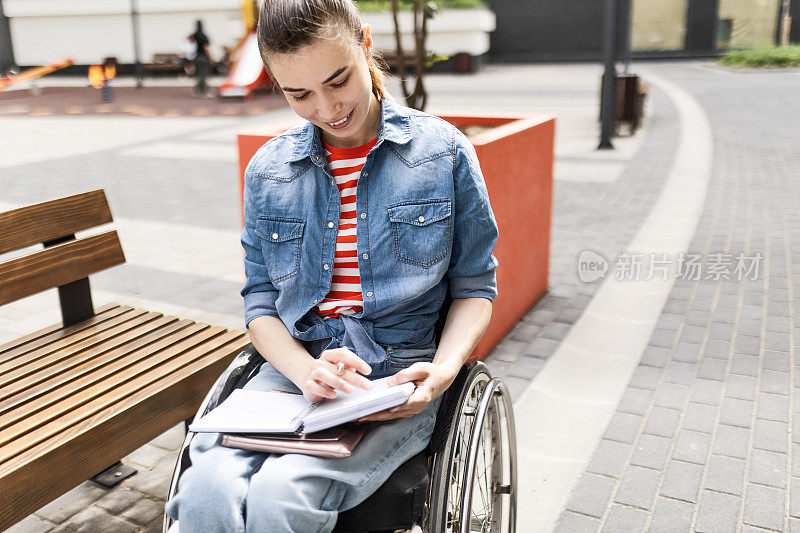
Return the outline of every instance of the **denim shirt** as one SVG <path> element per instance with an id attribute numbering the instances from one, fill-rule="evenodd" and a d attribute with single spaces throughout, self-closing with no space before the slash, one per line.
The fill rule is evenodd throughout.
<path id="1" fill-rule="evenodd" d="M 458 129 L 440 118 L 399 105 L 390 95 L 381 100 L 380 127 L 377 142 L 368 155 L 357 184 L 356 200 L 358 261 L 364 311 L 346 317 L 324 319 L 313 309 L 330 291 L 341 201 L 320 140 L 319 129 L 310 123 L 293 128 L 264 144 L 250 161 L 245 171 L 243 244 L 246 282 L 241 292 L 245 305 L 245 324 L 262 315 L 279 317 L 293 337 L 298 338 L 315 358 L 326 348 L 346 345 L 370 364 L 386 358 L 384 348 L 416 348 L 434 345 L 434 325 L 448 289 L 452 298 L 483 297 L 493 301 L 497 293 L 493 250 L 499 233 L 474 147 Z"/>

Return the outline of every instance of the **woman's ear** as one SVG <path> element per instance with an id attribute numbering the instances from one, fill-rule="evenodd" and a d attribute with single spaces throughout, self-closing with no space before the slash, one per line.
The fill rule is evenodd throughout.
<path id="1" fill-rule="evenodd" d="M 371 26 L 367 23 L 363 23 L 362 28 L 362 32 L 364 39 L 364 44 L 367 48 L 371 54 L 373 42 L 371 35 Z"/>

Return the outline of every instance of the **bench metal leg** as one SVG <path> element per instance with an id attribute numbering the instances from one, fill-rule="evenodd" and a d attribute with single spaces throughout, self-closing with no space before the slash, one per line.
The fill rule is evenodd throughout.
<path id="1" fill-rule="evenodd" d="M 91 480 L 99 484 L 108 488 L 112 487 L 128 477 L 129 477 L 137 472 L 137 470 L 118 461 L 108 468 L 91 478 Z"/>

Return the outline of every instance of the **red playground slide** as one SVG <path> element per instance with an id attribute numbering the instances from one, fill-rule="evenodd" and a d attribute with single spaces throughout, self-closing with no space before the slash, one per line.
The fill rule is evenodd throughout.
<path id="1" fill-rule="evenodd" d="M 235 52 L 233 60 L 233 65 L 226 81 L 219 89 L 219 96 L 224 97 L 238 97 L 249 98 L 256 87 L 264 86 L 268 87 L 274 85 L 265 70 L 258 49 L 255 32 L 249 32 Z"/>

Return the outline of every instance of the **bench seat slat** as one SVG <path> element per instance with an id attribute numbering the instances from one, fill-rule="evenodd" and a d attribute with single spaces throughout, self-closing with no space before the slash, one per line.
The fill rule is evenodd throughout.
<path id="1" fill-rule="evenodd" d="M 124 306 L 114 303 L 109 303 L 97 309 L 94 316 L 77 324 L 64 328 L 61 323 L 54 324 L 4 344 L 0 346 L 0 363 L 17 356 L 72 335 L 77 332 L 90 326 L 102 322 L 131 309 L 131 306 Z"/>
<path id="2" fill-rule="evenodd" d="M 163 315 L 156 312 L 147 312 L 143 310 L 135 310 L 131 312 L 133 318 L 106 328 L 98 329 L 105 325 L 99 325 L 94 334 L 85 336 L 76 342 L 71 342 L 52 351 L 48 348 L 32 352 L 30 358 L 14 360 L 0 366 L 0 379 L 4 384 L 0 389 L 0 399 L 4 396 L 8 386 L 25 377 L 33 374 L 44 375 L 51 373 L 54 365 L 61 361 L 68 360 L 76 361 L 75 354 L 82 354 L 86 357 L 94 357 L 98 350 L 107 350 L 123 343 L 133 336 L 146 334 L 148 330 L 158 326 L 156 321 Z"/>
<path id="3" fill-rule="evenodd" d="M 247 336 L 241 332 L 231 332 L 226 335 L 229 340 L 226 344 L 130 396 L 118 404 L 71 428 L 69 434 L 51 437 L 0 466 L 0 493 L 15 505 L 0 506 L 0 530 L 11 525 L 108 466 L 105 462 L 110 450 L 118 457 L 124 457 L 175 425 L 176 421 L 184 420 L 192 416 L 215 380 L 239 352 L 249 344 Z"/>
<path id="4" fill-rule="evenodd" d="M 4 476 L 7 468 L 15 463 L 14 458 L 27 450 L 52 437 L 59 435 L 63 438 L 70 439 L 87 423 L 92 423 L 103 413 L 110 415 L 119 411 L 122 406 L 127 405 L 129 397 L 156 384 L 167 380 L 174 375 L 182 375 L 186 368 L 192 366 L 223 346 L 234 343 L 244 335 L 240 332 L 230 332 L 221 327 L 212 327 L 201 332 L 208 337 L 206 342 L 198 345 L 190 339 L 171 347 L 170 350 L 182 356 L 169 359 L 165 364 L 147 372 L 138 379 L 126 381 L 105 394 L 85 403 L 70 411 L 64 416 L 40 426 L 33 431 L 24 433 L 13 441 L 0 445 L 0 477 Z M 6 440 L 0 437 L 0 442 Z M 7 432 L 0 432 L 1 436 Z"/>
<path id="5" fill-rule="evenodd" d="M 0 254 L 68 236 L 77 232 L 112 222 L 112 216 L 103 190 L 95 190 L 0 213 Z"/>
<path id="6" fill-rule="evenodd" d="M 58 286 L 62 286 L 86 277 L 89 275 L 125 262 L 123 251 L 116 231 L 110 231 L 101 234 L 67 242 L 15 259 L 0 263 L 0 305 Z"/>
<path id="7" fill-rule="evenodd" d="M 160 350 L 151 350 L 151 355 L 118 372 L 101 376 L 101 380 L 82 390 L 75 390 L 70 386 L 71 393 L 68 397 L 39 410 L 31 416 L 17 417 L 14 412 L 0 418 L 0 448 L 8 448 L 8 452 L 12 454 L 16 445 L 23 445 L 29 436 L 33 441 L 49 436 L 38 430 L 49 426 L 52 431 L 61 431 L 96 411 L 113 404 L 130 391 L 138 390 L 165 374 L 173 371 L 186 361 L 185 353 L 190 352 L 194 348 L 213 345 L 215 338 L 225 333 L 225 327 L 207 327 L 177 342 L 168 338 L 159 343 Z M 5 453 L 0 453 L 0 461 L 4 457 Z"/>
<path id="8" fill-rule="evenodd" d="M 197 324 L 190 320 L 181 320 L 173 323 L 166 320 L 164 325 L 141 339 L 144 344 L 141 348 L 135 343 L 130 343 L 94 358 L 88 359 L 73 367 L 67 372 L 55 372 L 49 377 L 34 385 L 22 385 L 0 402 L 0 428 L 6 427 L 8 419 L 20 418 L 41 410 L 61 398 L 66 397 L 106 377 L 111 373 L 119 371 L 169 344 L 187 337 L 208 326 L 203 324 Z"/>

